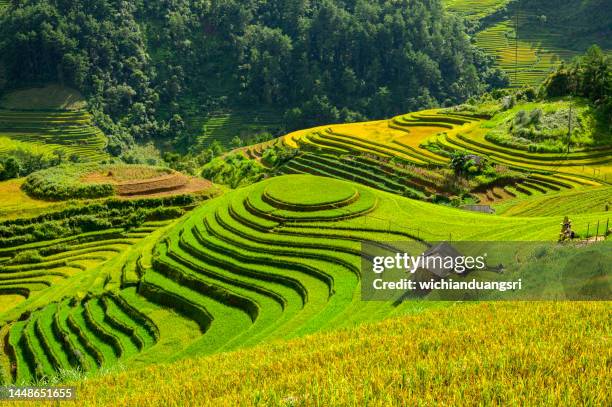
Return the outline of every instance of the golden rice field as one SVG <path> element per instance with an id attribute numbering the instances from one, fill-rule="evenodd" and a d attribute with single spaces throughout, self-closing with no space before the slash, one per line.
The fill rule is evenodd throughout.
<path id="1" fill-rule="evenodd" d="M 516 303 L 486 303 L 457 305 L 340 331 L 321 333 L 285 342 L 276 342 L 239 351 L 148 367 L 141 370 L 120 372 L 75 383 L 78 405 L 151 406 L 155 405 L 176 406 L 190 405 L 211 406 L 310 406 L 465 405 L 553 405 L 557 406 L 608 405 L 612 402 L 611 349 L 608 343 L 612 326 L 612 308 L 610 302 L 574 302 L 568 303 L 520 302 Z"/>
<path id="2" fill-rule="evenodd" d="M 297 156 L 277 170 L 276 174 L 310 174 L 347 180 L 415 199 L 430 200 L 438 194 L 449 194 L 444 175 L 453 152 L 463 152 L 484 158 L 501 173 L 510 171 L 523 176 L 505 185 L 490 185 L 473 189 L 472 193 L 479 204 L 491 204 L 501 209 L 527 198 L 571 190 L 609 185 L 612 180 L 612 150 L 603 141 L 607 136 L 584 129 L 580 136 L 585 144 L 575 145 L 570 152 L 534 152 L 525 147 L 499 144 L 492 135 L 507 132 L 509 124 L 520 111 L 542 110 L 546 114 L 560 114 L 570 106 L 567 100 L 540 102 L 522 102 L 507 110 L 502 110 L 498 102 L 488 102 L 476 108 L 468 106 L 448 109 L 432 109 L 400 115 L 387 120 L 321 126 L 294 132 L 279 139 L 239 150 L 249 158 L 260 159 L 266 148 L 282 146 L 301 149 Z M 589 126 L 592 120 L 589 111 L 575 101 L 574 109 L 579 112 L 583 126 Z M 592 144 L 596 139 L 599 144 Z"/>
<path id="3" fill-rule="evenodd" d="M 447 10 L 460 14 L 466 18 L 477 20 L 493 13 L 511 2 L 511 0 L 444 0 L 444 4 Z"/>
<path id="4" fill-rule="evenodd" d="M 372 152 L 390 156 L 397 156 L 417 164 L 423 164 L 431 162 L 444 163 L 449 160 L 442 156 L 437 156 L 422 147 L 423 143 L 431 137 L 443 133 L 451 135 L 472 130 L 478 125 L 481 120 L 475 117 L 463 118 L 464 122 L 456 123 L 450 123 L 458 118 L 445 115 L 441 109 L 430 109 L 395 117 L 388 120 L 322 126 L 294 132 L 283 137 L 283 143 L 287 146 L 295 148 L 299 146 L 310 146 L 319 147 L 323 150 L 333 148 L 347 149 L 359 152 Z M 329 143 L 330 138 L 336 143 Z"/>
<path id="5" fill-rule="evenodd" d="M 31 198 L 24 192 L 20 189 L 25 179 L 16 179 L 12 180 L 0 182 L 0 220 L 9 219 L 20 217 L 33 216 L 52 209 L 57 209 L 66 205 L 66 202 L 56 202 L 39 200 Z"/>
<path id="6" fill-rule="evenodd" d="M 500 123 L 497 116 L 489 120 L 473 115 L 462 113 L 452 113 L 443 109 L 432 109 L 398 116 L 388 120 L 369 122 L 323 126 L 291 133 L 283 137 L 282 141 L 286 146 L 294 148 L 300 147 L 330 154 L 360 154 L 369 153 L 389 157 L 397 157 L 418 165 L 445 165 L 448 161 L 447 155 L 433 153 L 425 144 L 437 144 L 442 151 L 465 151 L 485 156 L 498 163 L 525 171 L 536 171 L 557 174 L 571 185 L 599 185 L 601 181 L 608 182 L 612 180 L 612 170 L 608 148 L 590 151 L 573 151 L 569 154 L 561 153 L 534 153 L 507 148 L 488 141 L 484 136 Z M 514 110 L 529 108 L 521 105 Z"/>

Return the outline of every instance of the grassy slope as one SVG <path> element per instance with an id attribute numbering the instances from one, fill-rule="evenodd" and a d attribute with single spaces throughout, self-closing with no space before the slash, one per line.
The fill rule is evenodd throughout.
<path id="1" fill-rule="evenodd" d="M 443 3 L 449 11 L 459 14 L 469 20 L 478 20 L 491 14 L 510 3 L 513 0 L 444 0 Z"/>
<path id="2" fill-rule="evenodd" d="M 607 405 L 611 397 L 606 390 L 610 385 L 607 363 L 611 355 L 604 339 L 609 333 L 611 314 L 609 303 L 484 303 L 453 306 L 446 309 L 395 319 L 351 329 L 314 335 L 286 342 L 277 342 L 250 349 L 110 375 L 76 383 L 80 405 L 182 405 L 186 403 L 201 405 L 398 405 L 434 404 L 457 405 L 523 404 L 534 405 Z"/>
<path id="3" fill-rule="evenodd" d="M 598 212 L 604 212 L 601 216 L 608 216 L 606 212 L 606 205 L 608 205 L 608 211 L 612 205 L 612 187 L 606 187 L 604 188 L 586 188 L 582 190 L 567 191 L 525 198 L 513 199 L 496 206 L 496 213 L 507 216 L 543 216 L 575 214 Z"/>
<path id="4" fill-rule="evenodd" d="M 0 108 L 12 109 L 39 110 L 53 109 L 72 110 L 79 110 L 87 107 L 82 95 L 77 90 L 53 84 L 42 87 L 18 90 L 5 95 L 0 100 Z"/>
<path id="5" fill-rule="evenodd" d="M 25 179 L 18 179 L 0 182 L 0 220 L 35 216 L 51 209 L 59 209 L 67 204 L 64 202 L 58 202 L 44 201 L 31 198 L 26 193 L 21 190 L 21 186 Z"/>

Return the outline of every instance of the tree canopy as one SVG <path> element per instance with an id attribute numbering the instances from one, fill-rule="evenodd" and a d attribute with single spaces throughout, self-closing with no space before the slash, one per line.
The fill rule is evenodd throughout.
<path id="1" fill-rule="evenodd" d="M 439 0 L 171 0 L 151 2 L 136 0 L 113 1 L 109 0 L 16 0 L 0 17 L 0 58 L 12 86 L 56 81 L 74 86 L 86 94 L 101 126 L 118 139 L 127 138 L 175 137 L 181 130 L 170 122 L 181 122 L 188 106 L 204 113 L 213 106 L 226 105 L 272 106 L 285 111 L 289 128 L 325 122 L 380 117 L 433 105 L 454 104 L 496 85 L 504 85 L 504 78 L 484 53 L 473 46 L 460 18 L 446 13 Z"/>

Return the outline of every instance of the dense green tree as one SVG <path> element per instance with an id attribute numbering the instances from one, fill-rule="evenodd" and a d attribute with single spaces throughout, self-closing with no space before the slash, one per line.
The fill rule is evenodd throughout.
<path id="1" fill-rule="evenodd" d="M 0 157 L 0 181 L 20 177 L 42 169 L 58 165 L 65 156 L 61 149 L 55 150 L 53 157 L 49 157 L 40 153 L 36 153 L 28 150 L 16 149 L 5 151 Z"/>
<path id="2" fill-rule="evenodd" d="M 2 161 L 1 166 L 0 176 L 0 180 L 4 180 L 19 177 L 22 170 L 20 163 L 15 157 L 9 156 L 8 158 Z"/>
<path id="3" fill-rule="evenodd" d="M 577 57 L 570 65 L 562 65 L 545 80 L 542 89 L 547 96 L 552 97 L 571 95 L 584 97 L 592 101 L 601 113 L 602 121 L 607 128 L 608 133 L 612 127 L 612 57 L 603 53 L 599 46 L 593 45 L 584 55 Z"/>
<path id="4" fill-rule="evenodd" d="M 0 16 L 0 63 L 7 68 L 7 82 L 16 87 L 51 81 L 59 81 L 76 87 L 87 95 L 96 120 L 110 138 L 109 151 L 119 155 L 132 136 L 141 139 L 153 138 L 182 139 L 184 144 L 192 144 L 184 131 L 194 113 L 201 117 L 209 110 L 238 105 L 265 106 L 285 110 L 289 128 L 332 121 L 380 117 L 428 106 L 460 102 L 491 87 L 506 84 L 500 71 L 492 68 L 492 60 L 472 45 L 461 20 L 445 12 L 440 0 L 171 0 L 148 2 L 137 0 L 91 0 L 85 3 L 77 0 L 15 0 Z"/>

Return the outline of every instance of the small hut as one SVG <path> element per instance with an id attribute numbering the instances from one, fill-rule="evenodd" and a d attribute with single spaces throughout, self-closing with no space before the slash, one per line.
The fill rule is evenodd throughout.
<path id="1" fill-rule="evenodd" d="M 494 214 L 496 210 L 489 205 L 479 204 L 473 204 L 471 205 L 462 205 L 460 208 L 464 210 L 472 211 L 477 212 L 489 214 Z"/>

